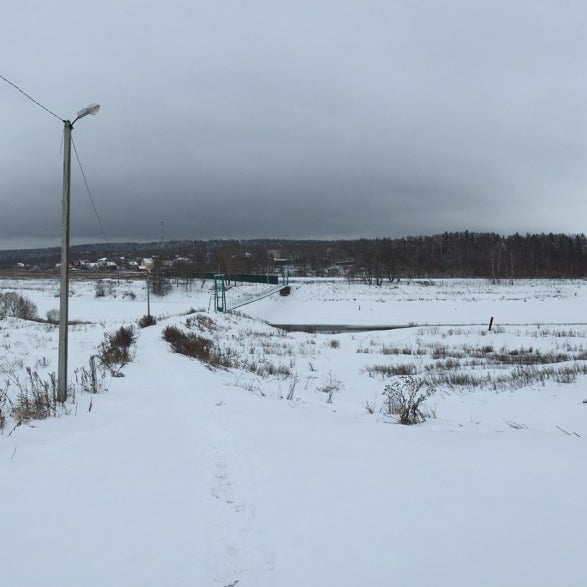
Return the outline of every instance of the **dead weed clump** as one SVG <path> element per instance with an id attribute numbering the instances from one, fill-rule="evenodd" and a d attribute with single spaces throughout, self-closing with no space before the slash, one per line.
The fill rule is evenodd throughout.
<path id="1" fill-rule="evenodd" d="M 42 379 L 37 372 L 28 367 L 26 369 L 26 380 L 22 381 L 17 378 L 13 378 L 12 382 L 16 387 L 18 391 L 16 397 L 11 406 L 10 415 L 18 425 L 34 420 L 42 420 L 58 414 L 57 389 L 55 373 L 50 374 L 49 379 Z"/>
<path id="2" fill-rule="evenodd" d="M 76 383 L 80 389 L 88 393 L 96 394 L 106 390 L 106 386 L 105 382 L 106 376 L 106 369 L 99 359 L 96 355 L 92 355 L 89 359 L 87 368 L 76 369 L 75 374 Z"/>
<path id="3" fill-rule="evenodd" d="M 155 317 L 149 314 L 145 314 L 147 315 L 144 315 L 139 319 L 138 324 L 139 328 L 144 328 L 155 325 L 157 321 Z"/>
<path id="4" fill-rule="evenodd" d="M 429 386 L 425 380 L 413 377 L 406 376 L 399 378 L 390 384 L 386 385 L 383 393 L 384 397 L 384 404 L 382 409 L 386 415 L 394 416 L 400 424 L 407 425 L 412 425 L 421 423 L 432 417 L 436 417 L 434 411 L 425 409 L 423 405 L 426 400 L 434 393 L 434 389 Z"/>
<path id="5" fill-rule="evenodd" d="M 120 370 L 123 366 L 132 361 L 132 348 L 136 341 L 136 334 L 134 328 L 130 326 L 126 327 L 122 326 L 117 330 L 111 333 L 106 333 L 99 349 L 98 356 L 101 363 L 109 369 L 113 375 L 120 375 Z"/>
<path id="6" fill-rule="evenodd" d="M 186 333 L 174 326 L 167 326 L 162 333 L 164 340 L 169 342 L 174 352 L 190 357 L 195 358 L 213 367 L 232 367 L 233 365 L 229 357 L 222 354 L 211 339 L 205 337 L 192 332 Z"/>

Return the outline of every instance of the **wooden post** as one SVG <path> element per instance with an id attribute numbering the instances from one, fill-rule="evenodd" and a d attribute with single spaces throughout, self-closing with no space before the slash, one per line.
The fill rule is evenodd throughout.
<path id="1" fill-rule="evenodd" d="M 489 327 L 488 326 L 488 331 L 491 331 L 494 318 L 493 315 L 490 320 Z"/>

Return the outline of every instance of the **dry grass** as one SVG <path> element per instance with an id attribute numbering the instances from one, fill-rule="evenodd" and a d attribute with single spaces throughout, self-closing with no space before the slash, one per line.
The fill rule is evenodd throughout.
<path id="1" fill-rule="evenodd" d="M 384 377 L 404 376 L 417 374 L 417 366 L 413 363 L 404 363 L 402 364 L 391 365 L 376 364 L 365 367 L 364 370 L 370 377 L 374 377 L 377 375 Z"/>
<path id="2" fill-rule="evenodd" d="M 213 340 L 192 332 L 185 333 L 175 326 L 167 326 L 162 333 L 163 338 L 170 344 L 174 352 L 190 357 L 195 358 L 213 367 L 232 367 L 233 363 L 230 358 L 222 354 L 214 343 Z"/>
<path id="3" fill-rule="evenodd" d="M 410 363 L 380 363 L 367 366 L 363 370 L 371 377 L 387 378 L 420 375 L 432 386 L 467 388 L 514 389 L 537 383 L 552 381 L 556 383 L 572 383 L 581 375 L 587 374 L 587 348 L 581 341 L 582 331 L 569 329 L 547 330 L 552 337 L 552 348 L 546 349 L 524 344 L 511 347 L 494 343 L 504 338 L 497 337 L 482 344 L 461 343 L 453 344 L 445 342 L 449 336 L 465 336 L 474 332 L 469 329 L 453 329 L 427 328 L 417 331 L 419 335 L 440 337 L 442 341 L 418 338 L 416 347 L 406 346 L 389 347 L 372 340 L 369 349 L 362 347 L 358 351 L 395 355 L 416 355 L 419 359 Z M 512 332 L 511 337 L 528 336 L 529 332 Z M 543 332 L 536 329 L 532 332 Z"/>
<path id="4" fill-rule="evenodd" d="M 11 381 L 17 389 L 16 397 L 11 406 L 10 415 L 16 423 L 18 425 L 34 420 L 41 420 L 58 414 L 59 405 L 57 401 L 57 388 L 55 375 L 51 374 L 48 379 L 42 379 L 37 372 L 27 367 L 25 380 L 22 381 L 14 376 Z"/>

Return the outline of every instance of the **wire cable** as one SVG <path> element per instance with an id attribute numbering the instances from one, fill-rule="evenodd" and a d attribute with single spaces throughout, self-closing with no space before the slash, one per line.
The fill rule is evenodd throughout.
<path id="1" fill-rule="evenodd" d="M 95 205 L 93 196 L 89 187 L 84 170 L 83 169 L 75 143 L 72 136 L 72 143 L 74 151 L 82 176 L 93 210 L 100 228 L 105 240 L 106 244 L 110 244 L 105 231 L 99 214 Z"/>
<path id="2" fill-rule="evenodd" d="M 44 110 L 62 122 L 64 122 L 64 119 L 56 114 L 25 92 L 15 84 L 2 75 L 0 73 L 0 79 L 4 80 L 7 83 L 21 93 L 30 100 L 36 104 Z"/>
<path id="3" fill-rule="evenodd" d="M 79 157 L 76 145 L 72 137 L 72 142 L 75 154 L 82 176 L 93 210 L 102 233 L 107 244 L 110 244 L 105 231 L 100 217 L 95 204 L 93 196 L 89 187 L 85 173 Z M 7 78 L 0 74 L 0 78 L 41 108 L 62 122 L 66 122 L 64 119 L 35 99 Z M 63 146 L 63 137 L 62 139 L 62 148 Z"/>

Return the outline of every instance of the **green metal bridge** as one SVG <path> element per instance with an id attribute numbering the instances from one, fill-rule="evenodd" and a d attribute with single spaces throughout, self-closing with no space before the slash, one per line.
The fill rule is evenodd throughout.
<path id="1" fill-rule="evenodd" d="M 214 307 L 215 311 L 226 312 L 254 302 L 279 292 L 287 286 L 288 282 L 287 274 L 283 276 L 283 280 L 281 286 L 279 283 L 279 277 L 275 275 L 235 274 L 211 273 L 198 273 L 197 277 L 205 279 L 214 279 Z M 268 287 L 262 290 L 244 294 L 227 301 L 226 292 L 232 287 L 227 287 L 227 282 L 254 283 L 266 284 Z"/>

